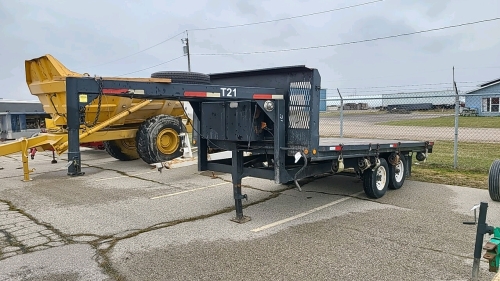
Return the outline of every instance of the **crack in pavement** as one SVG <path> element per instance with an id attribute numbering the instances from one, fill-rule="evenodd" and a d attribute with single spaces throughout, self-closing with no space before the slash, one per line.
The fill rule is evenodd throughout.
<path id="1" fill-rule="evenodd" d="M 26 247 L 17 240 L 12 234 L 5 230 L 4 229 L 0 229 L 0 233 L 2 233 L 6 239 L 7 245 L 9 247 L 15 248 L 19 248 L 20 249 L 22 253 L 26 253 L 27 251 Z M 0 248 L 0 260 L 2 260 L 3 253 L 4 251 L 3 252 Z"/>
<path id="2" fill-rule="evenodd" d="M 230 206 L 207 214 L 155 224 L 151 226 L 141 229 L 128 230 L 111 235 L 97 235 L 89 233 L 81 233 L 69 235 L 62 232 L 57 229 L 50 224 L 41 222 L 21 209 L 17 208 L 9 201 L 0 199 L 0 203 L 8 204 L 8 211 L 16 212 L 24 216 L 37 225 L 42 226 L 56 234 L 63 242 L 62 245 L 56 245 L 59 246 L 73 244 L 89 244 L 96 252 L 93 257 L 101 269 L 110 277 L 115 280 L 123 280 L 125 279 L 117 270 L 113 268 L 111 260 L 108 254 L 118 242 L 127 239 L 152 231 L 166 228 L 188 222 L 192 222 L 216 216 L 222 214 L 231 212 L 235 210 L 235 206 Z M 270 193 L 269 196 L 244 205 L 243 208 L 245 209 L 251 206 L 259 204 L 275 198 L 279 196 L 285 191 L 294 188 L 294 185 L 288 185 L 281 189 L 272 191 L 262 190 Z M 51 243 L 47 242 L 27 249 L 23 253 L 31 252 L 37 247 Z M 6 237 L 11 237 L 11 242 L 14 237 L 7 233 Z M 99 167 L 94 167 L 105 170 L 112 170 Z M 260 190 L 260 189 L 249 186 L 246 187 Z M 115 171 L 123 174 L 123 172 Z M 1 261 L 3 256 L 0 256 Z"/>
<path id="3" fill-rule="evenodd" d="M 0 223 L 0 246 L 0 260 L 2 260 L 15 255 L 28 253 L 58 246 L 71 244 L 74 242 L 60 231 L 49 224 L 38 220 L 23 210 L 16 208 L 12 202 L 0 199 L 0 217 L 2 220 Z M 1 243 L 3 239 L 4 243 Z"/>
<path id="4" fill-rule="evenodd" d="M 117 173 L 121 175 L 126 177 L 133 178 L 140 180 L 146 181 L 158 184 L 165 186 L 171 187 L 179 190 L 183 190 L 181 188 L 165 183 L 158 181 L 157 181 L 150 179 L 143 178 L 136 175 L 132 175 L 122 171 L 114 169 L 108 168 L 87 164 L 82 164 L 82 166 L 84 165 L 88 167 L 99 169 L 107 171 L 112 171 Z"/>
<path id="5" fill-rule="evenodd" d="M 117 237 L 120 234 L 116 234 L 109 238 L 104 239 L 91 242 L 90 243 L 97 251 L 99 256 L 102 258 L 99 262 L 100 266 L 105 269 L 107 274 L 116 278 L 116 280 L 121 280 L 125 279 L 112 267 L 109 255 L 108 254 L 119 241 L 135 237 L 141 234 L 156 230 L 162 229 L 189 222 L 192 222 L 209 218 L 222 214 L 231 212 L 235 210 L 234 206 L 226 207 L 211 213 L 182 219 L 159 223 L 146 228 L 131 232 L 125 235 Z M 262 199 L 247 204 L 243 206 L 243 210 L 251 206 L 259 204 L 278 197 L 283 192 L 294 187 L 288 187 L 275 191 L 271 191 L 270 195 Z M 106 243 L 105 247 L 101 246 Z"/>
<path id="6" fill-rule="evenodd" d="M 391 238 L 380 236 L 370 235 L 366 234 L 366 232 L 359 230 L 359 229 L 347 226 L 343 226 L 343 228 L 355 231 L 362 235 L 367 237 L 378 238 L 378 239 L 391 242 L 397 245 L 402 247 L 406 247 L 409 246 L 417 249 L 431 251 L 449 255 L 455 257 L 463 259 L 472 260 L 475 258 L 471 257 L 462 255 L 449 252 L 443 250 L 435 249 L 427 247 L 415 245 L 408 243 L 403 244 L 402 242 L 395 240 Z"/>
<path id="7" fill-rule="evenodd" d="M 81 233 L 69 235 L 62 232 L 51 225 L 40 221 L 23 210 L 15 207 L 13 203 L 9 201 L 0 199 L 0 203 L 7 204 L 8 208 L 4 208 L 8 211 L 17 213 L 29 219 L 29 222 L 39 226 L 43 226 L 46 230 L 51 232 L 59 239 L 61 243 L 56 245 L 49 245 L 54 239 L 47 242 L 30 247 L 23 248 L 22 253 L 27 253 L 47 248 L 73 244 L 88 244 L 96 251 L 94 258 L 101 269 L 114 280 L 122 280 L 126 279 L 112 266 L 111 260 L 108 254 L 118 242 L 127 239 L 152 231 L 162 229 L 188 222 L 202 220 L 222 214 L 231 212 L 235 210 L 234 206 L 226 207 L 210 213 L 197 216 L 160 223 L 141 229 L 126 230 L 112 235 L 97 235 L 90 233 Z M 269 196 L 244 205 L 242 209 L 268 201 L 282 195 L 284 191 L 295 188 L 295 185 L 286 185 L 281 189 L 271 191 L 253 187 L 249 185 L 244 185 L 244 187 L 270 193 Z M 121 171 L 92 165 L 86 165 L 86 166 L 103 170 L 113 171 L 125 176 L 134 178 L 172 187 L 168 184 L 131 175 Z M 9 241 L 9 245 L 18 245 L 14 235 L 6 230 L 2 229 L 0 233 L 4 234 L 6 240 Z M 9 257 L 13 255 L 1 255 L 0 260 Z M 38 231 L 35 233 L 39 234 L 44 231 Z M 229 181 L 219 177 L 222 181 Z M 306 184 L 312 181 L 306 181 Z M 0 228 L 2 226 L 0 221 Z"/>

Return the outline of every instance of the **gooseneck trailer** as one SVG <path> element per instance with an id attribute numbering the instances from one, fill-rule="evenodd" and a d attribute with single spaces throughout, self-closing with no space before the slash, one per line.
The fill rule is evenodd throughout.
<path id="1" fill-rule="evenodd" d="M 242 200 L 248 197 L 242 193 L 241 184 L 242 178 L 247 176 L 273 180 L 278 184 L 293 182 L 299 187 L 298 180 L 311 176 L 328 173 L 341 173 L 344 169 L 351 168 L 363 179 L 364 191 L 369 198 L 380 198 L 390 189 L 399 189 L 411 171 L 413 154 L 421 162 L 432 152 L 433 142 L 372 139 L 322 138 L 319 133 L 319 113 L 321 78 L 317 69 L 299 66 L 210 74 L 210 84 L 184 83 L 173 83 L 169 78 L 132 78 L 66 77 L 68 146 L 68 176 L 82 175 L 79 136 L 85 117 L 85 107 L 101 95 L 143 99 L 145 103 L 155 100 L 171 100 L 188 101 L 193 108 L 195 119 L 194 130 L 198 147 L 198 171 L 208 170 L 231 173 L 236 215 L 233 220 L 240 223 L 250 220 L 243 213 Z M 144 154 L 156 154 L 161 147 L 169 147 L 156 137 L 162 132 L 175 131 L 178 136 L 182 128 L 178 120 L 170 116 L 158 115 L 143 122 L 137 132 L 136 141 Z M 207 156 L 209 148 L 233 152 L 231 158 L 208 161 Z M 196 80 L 196 73 L 189 72 L 185 75 Z M 244 156 L 244 152 L 250 152 L 248 156 Z M 133 111 L 133 107 L 125 110 Z"/>

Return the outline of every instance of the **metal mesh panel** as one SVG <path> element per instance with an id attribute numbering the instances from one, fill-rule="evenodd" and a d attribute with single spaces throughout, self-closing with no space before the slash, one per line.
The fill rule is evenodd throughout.
<path id="1" fill-rule="evenodd" d="M 311 100 L 310 92 L 311 88 L 311 82 L 293 82 L 290 86 L 290 92 L 289 115 L 289 128 L 294 129 L 309 129 L 310 116 L 311 106 L 310 104 Z"/>
<path id="2" fill-rule="evenodd" d="M 288 111 L 288 145 L 292 147 L 308 147 L 310 143 L 311 139 L 310 125 L 312 101 L 311 92 L 311 82 L 292 82 L 290 85 Z"/>

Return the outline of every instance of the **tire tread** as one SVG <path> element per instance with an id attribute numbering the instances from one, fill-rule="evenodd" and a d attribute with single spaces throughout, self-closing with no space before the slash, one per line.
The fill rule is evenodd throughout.
<path id="1" fill-rule="evenodd" d="M 211 84 L 210 76 L 206 74 L 194 72 L 172 71 L 159 71 L 151 74 L 151 78 L 167 78 L 171 79 L 173 83 L 198 84 Z"/>
<path id="2" fill-rule="evenodd" d="M 500 201 L 500 170 L 500 159 L 495 159 L 497 160 L 494 160 L 490 167 L 489 173 L 488 186 L 489 193 L 490 197 L 493 201 Z"/>
<path id="3" fill-rule="evenodd" d="M 366 195 L 370 198 L 377 199 L 383 197 L 387 191 L 388 187 L 389 177 L 389 170 L 387 162 L 384 158 L 380 158 L 380 166 L 384 165 L 386 169 L 386 176 L 387 176 L 385 189 L 381 193 L 377 191 L 376 185 L 376 181 L 374 179 L 374 174 L 376 174 L 376 171 L 372 171 L 372 170 L 373 169 L 369 168 L 363 173 L 363 188 Z"/>
<path id="4" fill-rule="evenodd" d="M 117 145 L 115 140 L 111 140 L 109 141 L 103 141 L 104 149 L 110 156 L 118 160 L 123 161 L 130 161 L 138 159 L 137 157 L 133 157 L 127 154 L 122 152 L 119 146 Z"/>
<path id="5" fill-rule="evenodd" d="M 150 164 L 172 160 L 173 159 L 182 156 L 182 148 L 180 144 L 177 150 L 173 153 L 169 155 L 161 154 L 156 147 L 156 139 L 153 139 L 155 135 L 155 130 L 160 130 L 168 126 L 175 129 L 178 133 L 182 133 L 182 128 L 178 119 L 168 115 L 162 114 L 160 115 L 154 116 L 146 120 L 140 125 L 136 135 L 136 143 L 139 156 L 144 162 Z"/>

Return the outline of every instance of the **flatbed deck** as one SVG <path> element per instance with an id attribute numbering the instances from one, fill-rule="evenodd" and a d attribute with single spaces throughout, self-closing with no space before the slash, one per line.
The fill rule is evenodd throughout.
<path id="1" fill-rule="evenodd" d="M 328 138 L 320 137 L 319 142 L 319 147 L 328 147 L 335 146 L 340 144 L 349 145 L 354 145 L 377 144 L 395 144 L 399 143 L 403 145 L 408 144 L 424 144 L 426 141 L 406 140 L 401 140 L 379 139 L 371 139 L 349 138 Z"/>

